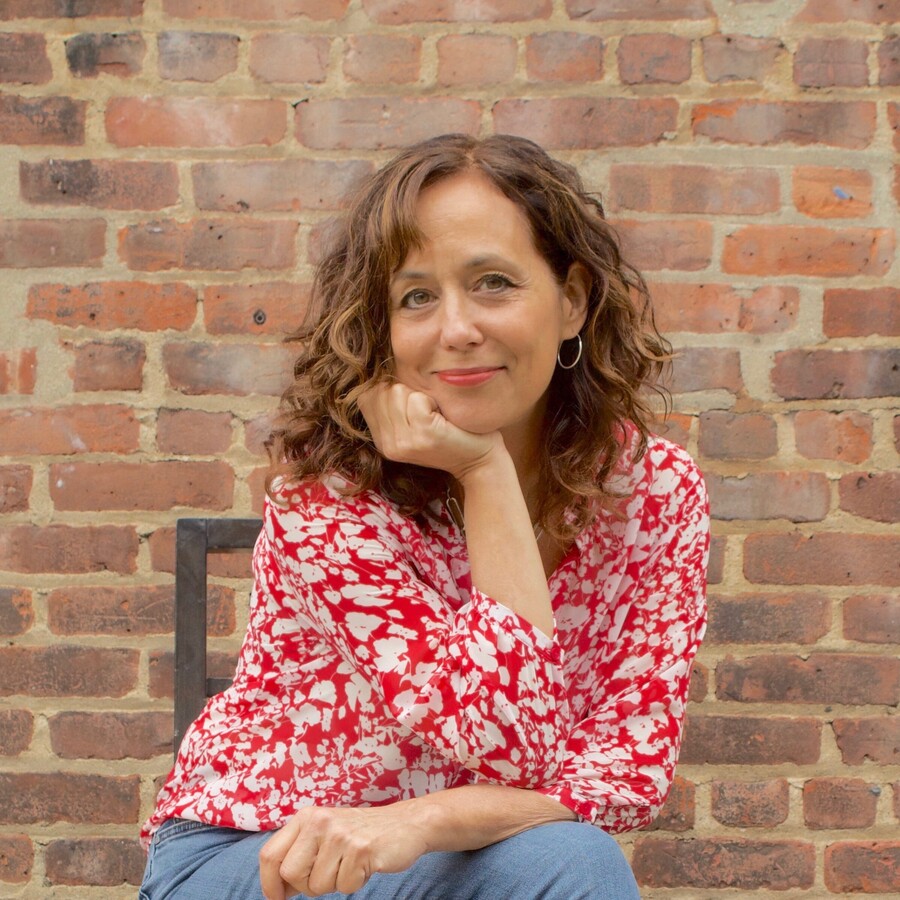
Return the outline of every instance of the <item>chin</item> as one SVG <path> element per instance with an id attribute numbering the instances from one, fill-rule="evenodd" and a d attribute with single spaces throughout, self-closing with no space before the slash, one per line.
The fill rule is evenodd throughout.
<path id="1" fill-rule="evenodd" d="M 475 434 L 487 434 L 498 430 L 506 423 L 497 416 L 488 414 L 483 411 L 460 408 L 455 408 L 451 403 L 448 408 L 441 407 L 441 414 L 452 424 L 465 431 Z"/>

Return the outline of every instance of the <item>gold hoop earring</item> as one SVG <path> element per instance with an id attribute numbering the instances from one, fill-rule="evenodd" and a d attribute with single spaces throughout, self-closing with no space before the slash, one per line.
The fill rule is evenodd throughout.
<path id="1" fill-rule="evenodd" d="M 582 356 L 583 348 L 583 343 L 580 334 L 577 334 L 574 339 L 578 341 L 577 352 L 573 361 L 567 365 L 563 363 L 560 355 L 562 347 L 562 343 L 559 348 L 557 355 L 557 362 L 560 368 L 567 370 L 573 369 L 579 362 Z"/>

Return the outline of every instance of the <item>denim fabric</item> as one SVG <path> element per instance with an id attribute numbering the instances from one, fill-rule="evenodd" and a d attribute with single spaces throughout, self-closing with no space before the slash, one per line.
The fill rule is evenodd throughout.
<path id="1" fill-rule="evenodd" d="M 639 900 L 639 893 L 631 871 L 615 840 L 594 826 L 574 822 L 543 825 L 477 851 L 429 853 L 402 874 L 374 874 L 365 887 L 351 895 L 335 894 L 322 895 L 328 900 L 342 900 L 348 896 L 357 900 Z M 245 832 L 176 819 L 166 821 L 153 838 L 139 900 L 263 900 L 258 877 L 258 852 L 272 832 Z"/>

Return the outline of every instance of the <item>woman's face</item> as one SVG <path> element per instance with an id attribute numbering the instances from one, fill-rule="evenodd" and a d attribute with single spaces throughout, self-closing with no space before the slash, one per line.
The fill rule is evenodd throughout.
<path id="1" fill-rule="evenodd" d="M 481 174 L 472 170 L 449 177 L 423 189 L 417 204 L 417 221 L 425 240 L 421 248 L 411 250 L 390 282 L 390 333 L 395 377 L 409 387 L 432 395 L 446 419 L 475 434 L 501 430 L 508 444 L 532 441 L 538 435 L 560 342 L 576 335 L 584 322 L 589 284 L 582 266 L 573 266 L 564 284 L 559 284 L 545 259 L 536 250 L 525 213 Z"/>

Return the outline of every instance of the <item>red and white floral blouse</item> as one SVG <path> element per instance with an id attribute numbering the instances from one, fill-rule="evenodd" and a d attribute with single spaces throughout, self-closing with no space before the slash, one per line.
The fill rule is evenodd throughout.
<path id="1" fill-rule="evenodd" d="M 400 515 L 390 503 L 373 492 L 345 499 L 328 480 L 286 489 L 282 506 L 268 501 L 253 560 L 255 582 L 249 623 L 232 688 L 212 698 L 187 735 L 143 835 L 146 842 L 160 822 L 174 816 L 248 830 L 277 829 L 301 806 L 378 805 L 482 780 L 541 791 L 612 833 L 648 824 L 666 797 L 678 751 L 692 660 L 704 632 L 708 518 L 705 489 L 695 464 L 680 447 L 655 437 L 637 464 L 626 452 L 614 488 L 629 495 L 583 530 L 549 581 L 556 625 L 553 640 L 471 585 L 465 538 L 439 506 L 426 528 Z"/>

